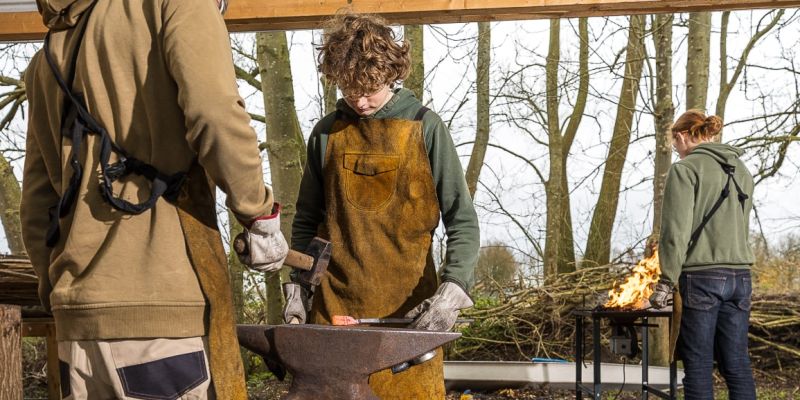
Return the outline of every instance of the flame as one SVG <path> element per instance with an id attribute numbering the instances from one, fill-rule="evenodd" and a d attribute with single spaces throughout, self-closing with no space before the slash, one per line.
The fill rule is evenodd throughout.
<path id="1" fill-rule="evenodd" d="M 633 269 L 631 275 L 627 277 L 624 283 L 615 285 L 609 292 L 609 300 L 604 304 L 603 308 L 628 309 L 642 309 L 648 304 L 648 300 L 653 291 L 654 286 L 658 282 L 660 275 L 660 267 L 657 249 L 654 248 L 650 257 L 640 260 Z"/>

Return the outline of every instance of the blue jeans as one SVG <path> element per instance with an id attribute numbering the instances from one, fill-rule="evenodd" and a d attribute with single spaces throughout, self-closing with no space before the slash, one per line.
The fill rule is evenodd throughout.
<path id="1" fill-rule="evenodd" d="M 748 351 L 748 331 L 752 289 L 750 271 L 724 268 L 716 268 L 702 271 L 682 272 L 679 281 L 679 288 L 683 303 L 683 312 L 678 343 L 678 350 L 683 361 L 685 376 L 683 381 L 685 400 L 713 399 L 713 384 L 712 380 L 713 362 L 716 357 L 720 373 L 725 379 L 728 388 L 730 400 L 756 400 L 755 389 Z"/>

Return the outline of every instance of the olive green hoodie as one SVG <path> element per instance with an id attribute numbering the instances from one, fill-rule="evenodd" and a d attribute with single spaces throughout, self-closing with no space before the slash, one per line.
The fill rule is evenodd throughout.
<path id="1" fill-rule="evenodd" d="M 452 281 L 468 291 L 473 284 L 474 268 L 477 262 L 480 243 L 477 216 L 466 183 L 462 167 L 447 127 L 435 112 L 429 110 L 423 117 L 423 134 L 447 238 L 446 259 L 441 273 L 443 281 Z M 303 251 L 317 231 L 318 226 L 324 219 L 325 208 L 322 175 L 322 163 L 326 148 L 328 132 L 335 119 L 335 113 L 331 113 L 316 124 L 309 139 L 307 151 L 308 155 L 297 203 L 297 210 L 292 229 L 292 248 Z M 383 108 L 366 118 L 387 119 L 413 119 L 422 105 L 412 92 L 406 89 L 398 89 Z M 356 118 L 360 118 L 343 100 L 339 100 L 336 110 Z"/>
<path id="2" fill-rule="evenodd" d="M 752 197 L 754 185 L 752 176 L 740 158 L 743 151 L 730 145 L 714 143 L 703 143 L 698 146 L 684 159 L 674 164 L 669 171 L 665 189 L 659 245 L 659 255 L 663 279 L 676 283 L 682 270 L 698 270 L 714 268 L 748 269 L 755 259 L 748 243 L 749 231 L 749 217 L 752 206 Z M 730 193 L 702 230 L 694 248 L 689 252 L 690 237 L 717 201 L 728 179 L 720 163 L 735 167 L 733 175 L 736 182 L 748 197 L 744 202 L 744 209 L 739 201 L 734 183 L 729 184 Z"/>

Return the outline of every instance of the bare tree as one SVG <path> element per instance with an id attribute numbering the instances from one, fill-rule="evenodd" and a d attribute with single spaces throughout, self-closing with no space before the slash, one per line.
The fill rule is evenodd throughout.
<path id="1" fill-rule="evenodd" d="M 688 47 L 686 71 L 686 105 L 687 109 L 699 109 L 705 111 L 707 106 L 707 99 L 709 76 L 710 50 L 711 18 L 711 12 L 690 13 L 689 20 Z"/>
<path id="2" fill-rule="evenodd" d="M 655 153 L 653 187 L 653 197 L 654 201 L 652 231 L 646 247 L 646 256 L 651 256 L 652 251 L 657 248 L 658 240 L 661 224 L 663 197 L 667 174 L 671 164 L 671 125 L 674 118 L 674 107 L 672 97 L 672 33 L 674 17 L 672 14 L 660 14 L 654 17 L 652 27 L 655 50 L 656 73 L 655 98 L 651 100 L 655 105 L 654 115 L 655 141 Z M 649 342 L 650 347 L 651 361 L 654 365 L 668 365 L 670 360 L 669 347 L 669 325 L 664 317 L 655 322 L 659 327 L 650 328 L 653 340 Z"/>
<path id="3" fill-rule="evenodd" d="M 761 29 L 761 25 L 769 14 L 763 16 L 760 20 L 757 26 L 757 31 L 748 41 L 737 62 L 730 80 L 728 78 L 728 52 L 727 48 L 728 30 L 730 15 L 729 11 L 723 12 L 722 16 L 720 32 L 720 69 L 719 73 L 720 85 L 719 93 L 717 98 L 715 114 L 724 120 L 727 100 L 733 88 L 745 67 L 750 53 L 758 41 L 763 38 L 766 34 L 776 26 L 784 14 L 785 10 L 781 9 L 774 12 L 773 18 Z M 716 139 L 721 141 L 722 133 Z"/>
<path id="4" fill-rule="evenodd" d="M 404 87 L 412 91 L 421 102 L 423 102 L 425 69 L 424 64 L 424 29 L 422 25 L 404 25 L 404 39 L 410 43 L 410 52 L 412 63 L 412 68 L 410 74 L 403 84 Z"/>
<path id="5" fill-rule="evenodd" d="M 597 265 L 607 265 L 610 260 L 611 236 L 614 225 L 619 197 L 621 177 L 630 139 L 635 108 L 639 90 L 639 85 L 644 59 L 644 16 L 631 16 L 626 50 L 625 71 L 615 122 L 614 129 L 604 170 L 602 182 L 597 204 L 593 213 L 585 255 L 586 262 Z"/>
<path id="6" fill-rule="evenodd" d="M 286 33 L 281 31 L 256 33 L 256 51 L 264 100 L 267 138 L 264 146 L 267 150 L 275 200 L 282 205 L 281 218 L 281 229 L 286 237 L 291 237 L 291 227 L 296 210 L 296 202 L 306 153 L 304 140 L 299 124 L 295 107 L 293 84 Z M 283 299 L 279 274 L 275 274 L 267 279 L 267 313 L 268 323 L 277 324 L 282 322 L 281 314 Z M 283 275 L 289 274 L 284 270 Z"/>
<path id="7" fill-rule="evenodd" d="M 478 59 L 476 68 L 477 118 L 476 137 L 465 175 L 470 194 L 474 199 L 481 170 L 483 164 L 489 140 L 490 128 L 489 108 L 490 104 L 490 85 L 491 43 L 491 28 L 489 22 L 478 22 Z"/>

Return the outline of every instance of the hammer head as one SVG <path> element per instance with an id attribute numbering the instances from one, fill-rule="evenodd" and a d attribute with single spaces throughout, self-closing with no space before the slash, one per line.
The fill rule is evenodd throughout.
<path id="1" fill-rule="evenodd" d="M 304 253 L 314 258 L 313 267 L 307 271 L 302 271 L 298 270 L 298 282 L 315 288 L 320 282 L 328 267 L 330 260 L 332 247 L 330 242 L 315 236 L 307 247 Z"/>

